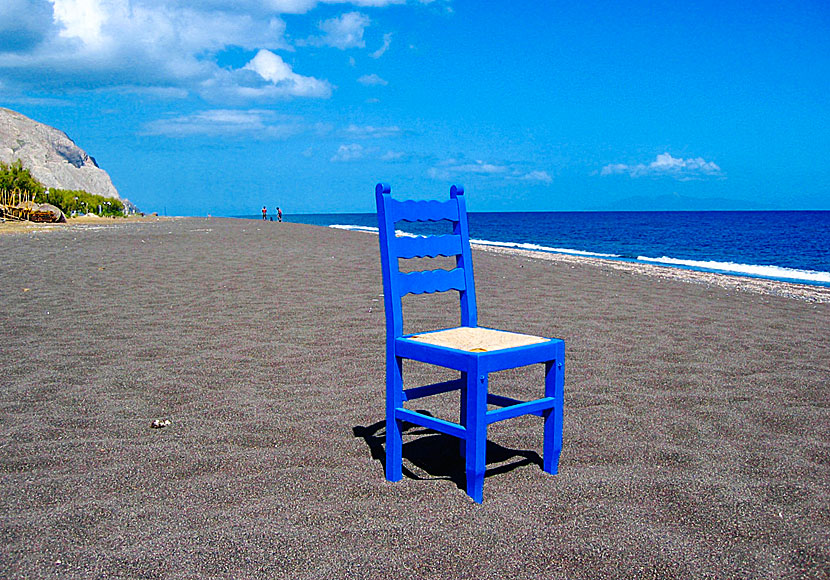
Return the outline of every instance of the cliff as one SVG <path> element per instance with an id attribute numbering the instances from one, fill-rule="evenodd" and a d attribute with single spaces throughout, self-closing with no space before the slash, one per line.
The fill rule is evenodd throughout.
<path id="1" fill-rule="evenodd" d="M 17 112 L 0 107 L 0 160 L 8 164 L 20 159 L 33 176 L 47 187 L 71 190 L 83 190 L 90 193 L 121 199 L 107 172 L 99 168 L 94 158 L 76 145 L 64 132 L 33 120 Z"/>

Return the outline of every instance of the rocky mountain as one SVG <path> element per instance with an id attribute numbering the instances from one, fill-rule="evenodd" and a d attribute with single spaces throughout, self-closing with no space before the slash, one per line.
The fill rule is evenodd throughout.
<path id="1" fill-rule="evenodd" d="M 99 168 L 94 158 L 76 145 L 64 132 L 33 120 L 17 112 L 0 107 L 0 160 L 8 164 L 20 159 L 31 174 L 48 188 L 75 190 L 83 190 L 89 193 L 121 199 L 107 172 Z"/>

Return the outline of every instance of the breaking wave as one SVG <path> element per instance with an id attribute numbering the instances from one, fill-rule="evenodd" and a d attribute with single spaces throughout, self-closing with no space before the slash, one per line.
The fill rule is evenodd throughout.
<path id="1" fill-rule="evenodd" d="M 748 264 L 726 261 L 680 259 L 667 256 L 653 257 L 642 255 L 630 255 L 596 252 L 549 246 L 534 243 L 510 242 L 481 239 L 471 239 L 471 243 L 488 246 L 504 248 L 563 254 L 577 256 L 646 263 L 686 269 L 801 283 L 824 285 L 830 285 L 830 272 L 791 268 L 781 266 Z M 378 227 L 349 224 L 331 224 L 331 228 L 377 234 Z M 399 236 L 415 236 L 416 234 L 404 231 L 396 231 Z"/>
<path id="2" fill-rule="evenodd" d="M 644 262 L 689 268 L 699 270 L 766 278 L 781 280 L 788 280 L 824 284 L 830 284 L 830 272 L 796 269 L 770 265 L 758 265 L 706 260 L 689 260 L 679 259 L 663 256 L 658 258 L 645 256 L 638 256 L 636 260 Z"/>

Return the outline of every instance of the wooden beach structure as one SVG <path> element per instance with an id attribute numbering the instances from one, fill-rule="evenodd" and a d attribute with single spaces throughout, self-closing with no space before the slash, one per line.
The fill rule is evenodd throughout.
<path id="1" fill-rule="evenodd" d="M 18 189 L 8 190 L 2 189 L 0 193 L 0 217 L 14 221 L 27 221 L 44 223 L 65 222 L 66 218 L 61 210 L 52 204 L 39 204 L 35 201 L 33 192 L 23 191 Z"/>

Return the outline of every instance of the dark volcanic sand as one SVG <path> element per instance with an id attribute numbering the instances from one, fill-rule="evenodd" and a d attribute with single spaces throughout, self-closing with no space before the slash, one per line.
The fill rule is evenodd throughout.
<path id="1" fill-rule="evenodd" d="M 564 448 L 557 477 L 540 470 L 542 424 L 533 416 L 492 425 L 483 505 L 474 504 L 464 492 L 463 468 L 454 439 L 413 428 L 405 437 L 404 481 L 388 484 L 383 475 L 384 321 L 376 237 L 370 235 L 287 223 L 193 218 L 66 228 L 0 236 L 0 405 L 0 578 L 827 578 L 830 573 L 830 305 L 644 275 L 578 262 L 559 262 L 481 251 L 475 253 L 481 325 L 566 339 L 567 359 Z M 450 297 L 407 299 L 408 332 L 457 324 Z M 493 391 L 518 397 L 536 397 L 542 388 L 540 368 L 492 376 Z M 447 419 L 456 416 L 457 397 L 446 394 L 414 405 Z M 448 376 L 445 371 L 407 366 L 408 386 Z M 172 422 L 163 429 L 149 428 L 155 418 Z"/>

